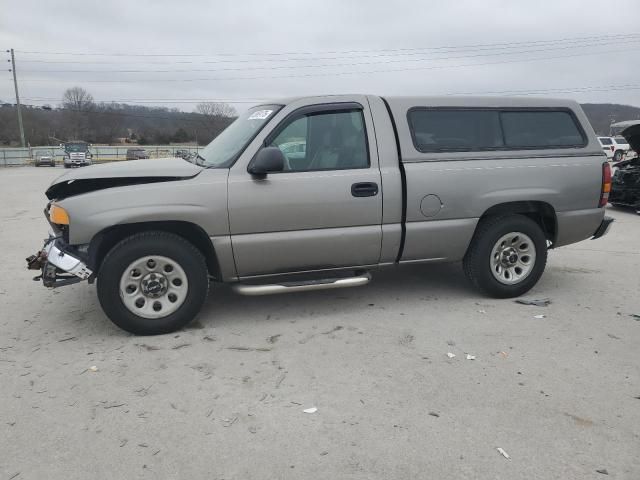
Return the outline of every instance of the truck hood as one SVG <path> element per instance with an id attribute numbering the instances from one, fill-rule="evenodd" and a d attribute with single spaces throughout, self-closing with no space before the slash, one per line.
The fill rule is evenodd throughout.
<path id="1" fill-rule="evenodd" d="M 640 119 L 637 122 L 629 126 L 622 131 L 621 134 L 627 141 L 632 149 L 640 154 Z"/>
<path id="2" fill-rule="evenodd" d="M 68 197 L 102 189 L 122 186 L 182 180 L 194 177 L 200 173 L 204 167 L 199 166 L 180 158 L 164 158 L 166 159 L 137 160 L 96 165 L 67 172 L 54 180 L 46 192 L 46 196 L 51 200 L 55 199 L 60 200 Z"/>

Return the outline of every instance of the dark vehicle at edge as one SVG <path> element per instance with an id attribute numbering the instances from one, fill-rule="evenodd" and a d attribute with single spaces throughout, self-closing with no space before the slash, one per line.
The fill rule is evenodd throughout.
<path id="1" fill-rule="evenodd" d="M 610 197 L 609 201 L 613 206 L 620 207 L 631 207 L 640 212 L 640 121 L 628 127 L 621 133 L 629 143 L 631 149 L 637 153 L 637 157 L 614 164 L 617 168 L 613 177 Z"/>

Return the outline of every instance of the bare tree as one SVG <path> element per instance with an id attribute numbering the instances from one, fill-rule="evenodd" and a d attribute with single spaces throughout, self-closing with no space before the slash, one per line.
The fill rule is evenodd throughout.
<path id="1" fill-rule="evenodd" d="M 196 105 L 196 112 L 209 117 L 234 117 L 238 115 L 235 108 L 230 105 L 225 103 L 204 102 Z"/>
<path id="2" fill-rule="evenodd" d="M 63 95 L 62 106 L 67 109 L 79 112 L 86 112 L 92 110 L 94 105 L 94 100 L 92 95 L 81 87 L 74 87 L 66 90 Z"/>

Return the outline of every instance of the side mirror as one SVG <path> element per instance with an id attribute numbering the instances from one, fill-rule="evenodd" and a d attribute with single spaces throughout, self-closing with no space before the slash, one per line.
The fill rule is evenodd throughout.
<path id="1" fill-rule="evenodd" d="M 247 170 L 252 175 L 263 178 L 269 173 L 274 172 L 280 172 L 284 170 L 285 161 L 285 157 L 281 150 L 277 147 L 265 147 L 258 151 L 258 152 L 249 165 Z"/>

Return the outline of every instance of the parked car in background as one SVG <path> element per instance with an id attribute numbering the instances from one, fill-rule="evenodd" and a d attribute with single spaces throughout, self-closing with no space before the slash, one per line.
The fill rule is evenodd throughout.
<path id="1" fill-rule="evenodd" d="M 178 149 L 180 150 L 176 150 L 174 156 L 179 158 L 188 159 L 192 156 L 192 154 L 189 150 L 183 149 Z"/>
<path id="2" fill-rule="evenodd" d="M 608 160 L 612 160 L 614 156 L 615 150 L 615 146 L 612 137 L 598 137 L 598 140 Z"/>
<path id="3" fill-rule="evenodd" d="M 126 154 L 126 159 L 129 160 L 147 159 L 150 157 L 149 156 L 146 150 L 142 148 L 128 148 Z"/>
<path id="4" fill-rule="evenodd" d="M 622 136 L 616 136 L 612 138 L 615 148 L 613 159 L 614 162 L 618 162 L 623 160 L 631 148 L 627 140 Z"/>
<path id="5" fill-rule="evenodd" d="M 278 145 L 285 157 L 285 160 L 288 164 L 291 170 L 298 170 L 297 164 L 300 162 L 303 162 L 306 156 L 306 141 L 292 141 L 285 144 Z"/>
<path id="6" fill-rule="evenodd" d="M 98 300 L 108 317 L 121 328 L 137 334 L 168 333 L 184 326 L 196 316 L 207 296 L 210 279 L 232 284 L 239 294 L 256 295 L 358 286 L 368 283 L 374 270 L 391 265 L 461 261 L 470 283 L 491 297 L 504 298 L 522 295 L 535 285 L 545 270 L 548 250 L 606 234 L 613 220 L 604 216 L 610 188 L 611 168 L 580 105 L 573 101 L 482 97 L 389 97 L 347 95 L 290 99 L 250 108 L 189 162 L 176 158 L 108 164 L 87 172 L 67 173 L 53 182 L 46 192 L 49 202 L 44 213 L 53 232 L 41 251 L 27 259 L 29 268 L 39 270 L 45 287 L 97 281 Z M 282 151 L 304 143 L 304 153 L 293 165 Z"/>
<path id="7" fill-rule="evenodd" d="M 38 167 L 46 165 L 48 166 L 55 167 L 55 160 L 53 156 L 51 155 L 40 155 L 35 158 L 34 162 L 34 166 Z"/>
<path id="8" fill-rule="evenodd" d="M 83 141 L 71 141 L 60 144 L 64 151 L 63 164 L 64 168 L 78 167 L 83 166 L 91 165 L 92 161 L 92 155 L 89 150 L 90 144 Z"/>

